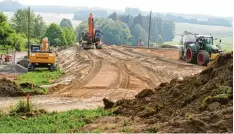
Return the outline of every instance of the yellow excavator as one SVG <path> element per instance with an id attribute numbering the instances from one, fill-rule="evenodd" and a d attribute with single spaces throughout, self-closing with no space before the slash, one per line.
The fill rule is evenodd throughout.
<path id="1" fill-rule="evenodd" d="M 48 38 L 46 37 L 42 39 L 42 45 L 31 45 L 29 59 L 28 70 L 30 71 L 34 71 L 36 67 L 37 68 L 47 68 L 51 71 L 55 71 L 56 69 L 56 54 L 50 51 L 49 47 Z"/>

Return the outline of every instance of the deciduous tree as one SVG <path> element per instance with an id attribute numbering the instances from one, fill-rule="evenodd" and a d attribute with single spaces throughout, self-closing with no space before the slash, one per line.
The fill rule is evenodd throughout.
<path id="1" fill-rule="evenodd" d="M 54 45 L 59 46 L 67 45 L 67 42 L 64 34 L 62 30 L 59 25 L 58 25 L 54 23 L 52 23 L 46 31 L 45 37 L 48 37 L 50 44 L 50 45 Z"/>

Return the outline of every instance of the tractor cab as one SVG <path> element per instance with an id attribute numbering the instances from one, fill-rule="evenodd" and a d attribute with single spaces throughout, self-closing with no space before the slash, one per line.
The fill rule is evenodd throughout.
<path id="1" fill-rule="evenodd" d="M 218 53 L 222 51 L 220 50 L 219 49 L 215 44 L 214 46 L 214 40 L 213 36 L 209 35 L 196 35 L 196 43 L 197 43 L 199 48 L 197 49 L 202 50 L 208 51 L 207 52 L 211 55 L 213 53 Z"/>

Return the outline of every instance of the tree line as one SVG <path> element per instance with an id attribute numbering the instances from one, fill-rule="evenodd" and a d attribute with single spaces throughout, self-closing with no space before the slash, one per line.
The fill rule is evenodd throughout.
<path id="1" fill-rule="evenodd" d="M 195 18 L 192 18 L 190 19 L 179 16 L 177 16 L 166 14 L 168 15 L 157 15 L 159 16 L 169 20 L 173 20 L 175 22 L 186 23 L 195 24 L 208 25 L 219 26 L 223 26 L 232 27 L 232 20 L 228 20 L 223 18 L 213 17 L 214 18 L 209 18 L 206 20 L 199 20 Z"/>
<path id="2" fill-rule="evenodd" d="M 228 19 L 220 17 L 207 17 L 206 16 L 207 20 L 200 20 L 196 18 L 187 18 L 183 16 L 171 14 L 165 14 L 153 12 L 152 15 L 158 17 L 162 18 L 166 20 L 170 20 L 175 22 L 184 23 L 196 24 L 205 25 L 223 26 L 232 27 L 232 19 Z M 107 10 L 103 10 L 82 10 L 75 12 L 74 16 L 74 20 L 86 20 L 86 19 L 90 12 L 92 12 L 93 13 L 95 18 L 105 18 L 109 15 L 108 14 Z M 139 8 L 130 8 L 126 7 L 124 13 L 121 13 L 121 15 L 125 15 L 138 16 L 139 14 L 143 15 L 147 15 L 150 13 L 141 11 Z"/>
<path id="3" fill-rule="evenodd" d="M 20 51 L 26 49 L 28 42 L 27 43 L 27 38 L 28 34 L 30 35 L 30 44 L 40 44 L 42 40 L 42 38 L 47 37 L 48 37 L 51 46 L 52 45 L 60 46 L 63 45 L 71 45 L 75 44 L 76 40 L 75 32 L 69 19 L 63 19 L 60 23 L 60 25 L 53 23 L 48 26 L 40 15 L 36 15 L 33 11 L 30 11 L 30 28 L 29 33 L 28 32 L 28 9 L 20 9 L 15 12 L 13 16 L 10 20 L 10 24 L 8 21 L 7 23 L 7 18 L 2 11 L 1 13 L 0 11 L 0 45 L 8 46 L 12 46 L 16 48 L 16 50 Z"/>
<path id="4" fill-rule="evenodd" d="M 142 39 L 146 46 L 147 43 L 149 28 L 149 16 L 144 16 L 139 14 L 138 16 L 124 15 L 118 15 L 117 13 L 113 13 L 106 18 L 95 19 L 95 28 L 102 30 L 103 34 L 103 42 L 107 44 L 111 44 L 122 45 L 122 44 L 129 45 L 137 45 L 140 38 Z M 30 13 L 30 29 L 29 33 L 30 37 L 30 44 L 40 44 L 43 37 L 48 37 L 50 45 L 62 46 L 67 45 L 72 45 L 79 41 L 82 35 L 81 33 L 85 30 L 87 30 L 88 24 L 88 16 L 86 16 L 86 21 L 81 22 L 74 30 L 70 20 L 64 18 L 60 23 L 60 25 L 53 23 L 47 26 L 43 19 L 40 15 L 36 15 L 32 10 Z M 20 9 L 15 12 L 13 16 L 10 20 L 10 22 L 7 22 L 7 18 L 1 11 L 1 15 L 0 26 L 1 24 L 0 36 L 2 40 L 0 41 L 0 45 L 14 46 L 17 50 L 21 50 L 26 49 L 27 45 L 28 27 L 28 9 Z M 175 24 L 171 21 L 165 20 L 161 18 L 157 17 L 152 17 L 151 26 L 150 42 L 152 44 L 156 43 L 161 44 L 165 41 L 171 41 L 174 37 Z"/>
<path id="5" fill-rule="evenodd" d="M 114 12 L 115 13 L 110 14 L 108 18 L 96 19 L 95 24 L 96 29 L 101 29 L 104 34 L 103 35 L 103 42 L 107 44 L 114 44 L 118 45 L 122 44 L 131 45 L 137 45 L 140 38 L 144 43 L 147 46 L 149 27 L 149 21 L 150 17 L 148 16 L 144 16 L 139 14 L 138 16 L 124 15 L 118 15 L 118 14 Z M 161 44 L 165 41 L 170 41 L 174 39 L 174 37 L 175 25 L 173 21 L 165 20 L 161 18 L 157 17 L 152 17 L 151 24 L 151 29 L 150 39 L 149 37 L 151 44 L 152 44 L 156 43 Z M 88 23 L 87 21 L 83 21 L 76 29 L 77 37 L 78 40 L 81 39 L 81 34 L 86 28 L 87 30 Z"/>

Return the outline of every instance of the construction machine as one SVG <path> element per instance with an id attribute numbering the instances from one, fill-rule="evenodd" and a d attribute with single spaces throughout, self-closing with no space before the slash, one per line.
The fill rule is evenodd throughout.
<path id="1" fill-rule="evenodd" d="M 208 65 L 211 61 L 215 60 L 220 54 L 222 52 L 224 52 L 216 45 L 214 45 L 214 37 L 210 35 L 205 35 L 191 34 L 187 34 L 189 35 L 184 35 L 182 40 L 183 44 L 184 45 L 180 47 L 179 55 L 180 59 L 184 60 L 189 63 L 194 63 L 199 65 L 204 66 Z M 221 39 L 220 42 L 221 44 Z"/>
<path id="2" fill-rule="evenodd" d="M 49 47 L 48 38 L 46 37 L 42 39 L 42 45 L 36 45 L 38 44 L 32 45 L 31 44 L 29 59 L 28 70 L 30 71 L 34 71 L 36 67 L 37 68 L 47 68 L 51 71 L 55 71 L 56 69 L 56 54 L 50 51 Z"/>
<path id="3" fill-rule="evenodd" d="M 94 28 L 94 21 L 92 13 L 89 14 L 88 23 L 88 31 L 84 31 L 82 34 L 82 40 L 81 38 L 80 43 L 83 49 L 91 49 L 93 48 L 102 49 L 102 43 L 101 39 L 103 32 L 102 34 L 101 30 L 97 29 Z"/>

